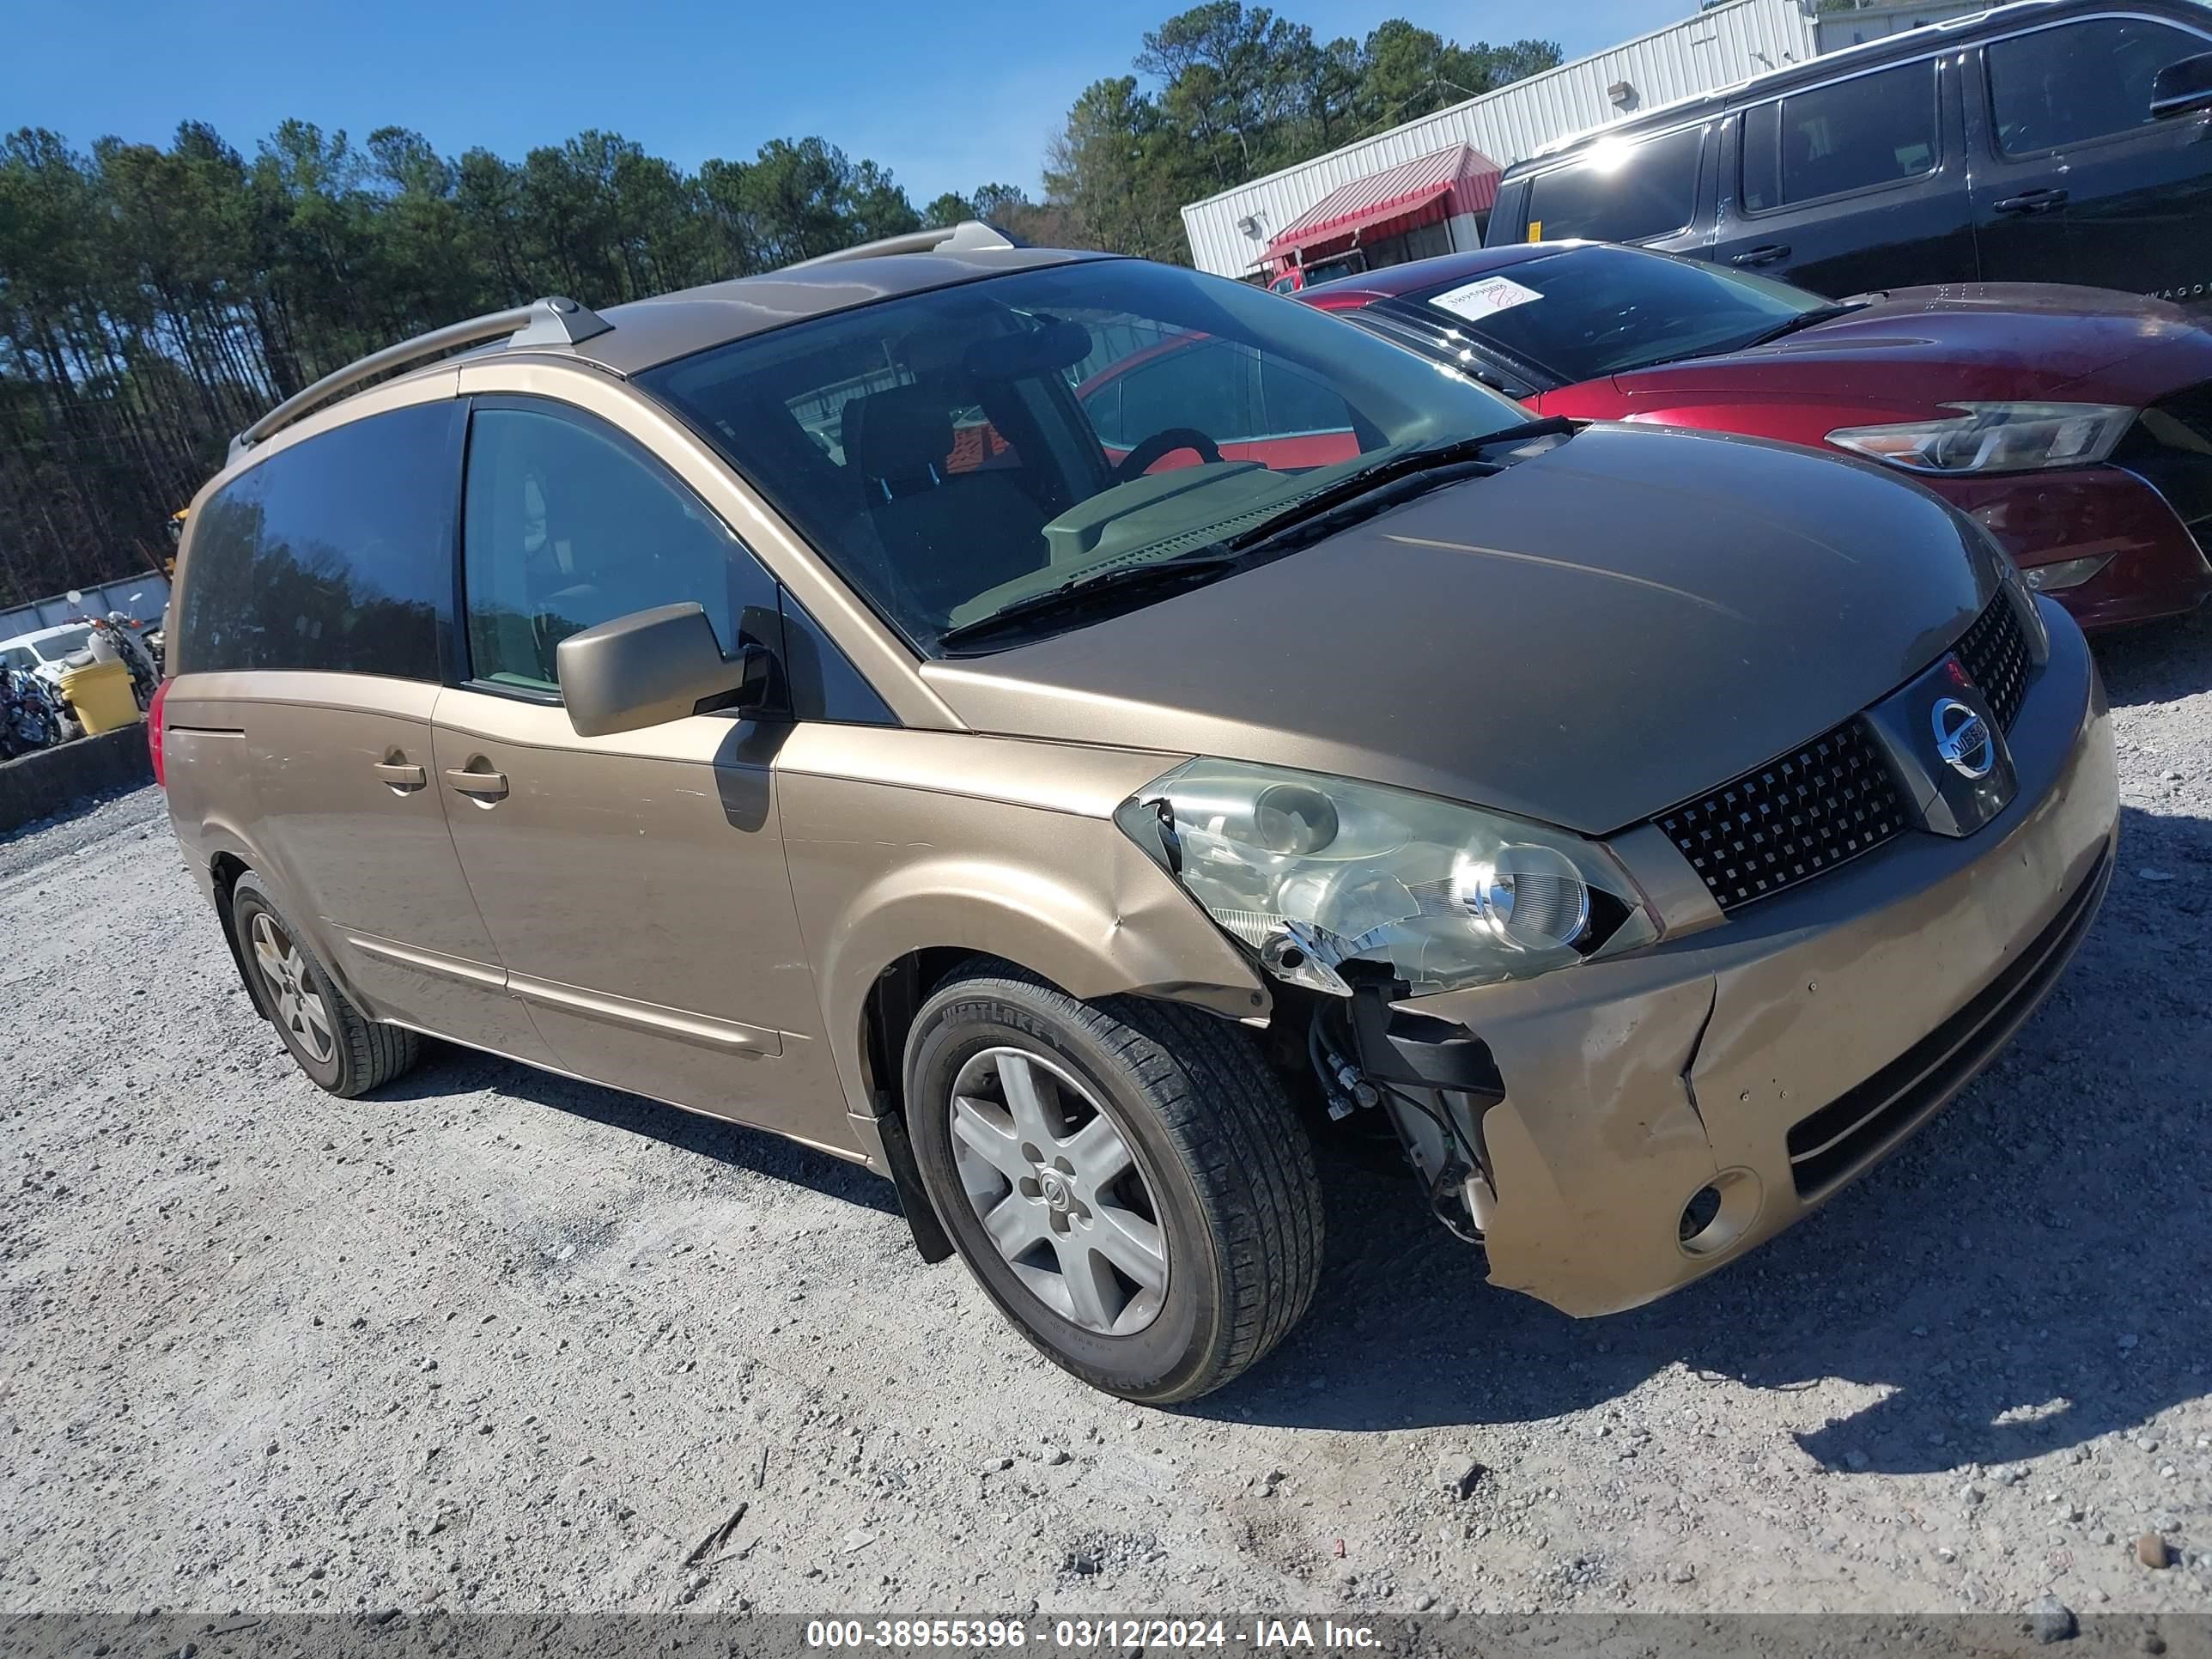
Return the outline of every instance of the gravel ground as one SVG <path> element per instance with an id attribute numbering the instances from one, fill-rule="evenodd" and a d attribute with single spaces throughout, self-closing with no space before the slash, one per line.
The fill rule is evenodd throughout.
<path id="1" fill-rule="evenodd" d="M 1762 1253 L 1650 1310 L 1585 1324 L 1484 1285 L 1475 1256 L 1427 1223 L 1402 1176 L 1346 1164 L 1331 1175 L 1332 1267 L 1306 1323 L 1258 1372 L 1188 1410 L 1144 1413 L 1088 1393 L 1031 1355 L 955 1265 L 921 1266 L 884 1187 L 865 1174 L 757 1134 L 452 1049 L 374 1100 L 337 1102 L 313 1089 L 255 1019 L 149 790 L 0 842 L 0 980 L 11 1059 L 1 1191 L 0 1609 L 763 1608 L 789 1611 L 1741 1609 L 2014 1612 L 2049 1593 L 2079 1612 L 2212 1612 L 2212 1209 L 2206 1146 L 2212 957 L 2212 620 L 2118 639 L 2103 651 L 2120 719 L 2126 841 L 2113 893 L 2076 966 L 2002 1061 L 1905 1152 Z M 2172 1565 L 2138 1563 L 2148 1532 Z"/>

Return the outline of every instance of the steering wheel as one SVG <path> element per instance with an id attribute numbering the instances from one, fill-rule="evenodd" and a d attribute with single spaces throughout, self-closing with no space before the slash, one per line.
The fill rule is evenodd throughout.
<path id="1" fill-rule="evenodd" d="M 1203 432 L 1191 427 L 1170 427 L 1161 429 L 1143 440 L 1112 469 L 1111 482 L 1116 486 L 1143 476 L 1158 461 L 1177 450 L 1188 448 L 1197 453 L 1203 463 L 1219 463 L 1223 458 L 1218 444 Z"/>

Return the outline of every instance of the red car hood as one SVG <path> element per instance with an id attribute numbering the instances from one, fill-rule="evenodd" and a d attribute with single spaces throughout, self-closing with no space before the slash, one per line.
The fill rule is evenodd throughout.
<path id="1" fill-rule="evenodd" d="M 1882 403 L 2067 397 L 2074 400 L 2142 404 L 2212 377 L 2212 331 L 2178 306 L 2115 291 L 2048 284 L 1982 283 L 1891 289 L 1858 310 L 1763 346 L 1617 374 L 1613 386 L 1626 397 L 1785 390 L 1806 397 Z"/>

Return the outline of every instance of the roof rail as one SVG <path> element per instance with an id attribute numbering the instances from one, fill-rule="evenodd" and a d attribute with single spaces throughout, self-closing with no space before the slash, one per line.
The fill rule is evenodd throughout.
<path id="1" fill-rule="evenodd" d="M 506 337 L 511 347 L 568 347 L 611 330 L 614 325 L 594 312 L 566 297 L 550 296 L 519 307 L 456 323 L 374 352 L 321 379 L 272 409 L 233 439 L 228 450 L 232 459 L 330 399 L 381 374 L 463 347 Z"/>
<path id="2" fill-rule="evenodd" d="M 1006 231 L 981 220 L 967 220 L 949 227 L 939 227 L 881 239 L 802 260 L 782 269 L 793 270 L 862 258 L 946 251 L 1015 249 L 1024 245 Z"/>

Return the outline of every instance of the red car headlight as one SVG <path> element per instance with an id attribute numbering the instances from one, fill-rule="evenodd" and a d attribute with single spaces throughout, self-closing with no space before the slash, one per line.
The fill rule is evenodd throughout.
<path id="1" fill-rule="evenodd" d="M 2106 460 L 2138 411 L 2129 406 L 2063 403 L 1963 403 L 1942 405 L 1956 414 L 1920 421 L 1835 429 L 1826 434 L 1829 443 L 1911 471 L 1925 474 L 1992 473 L 2091 465 Z"/>

